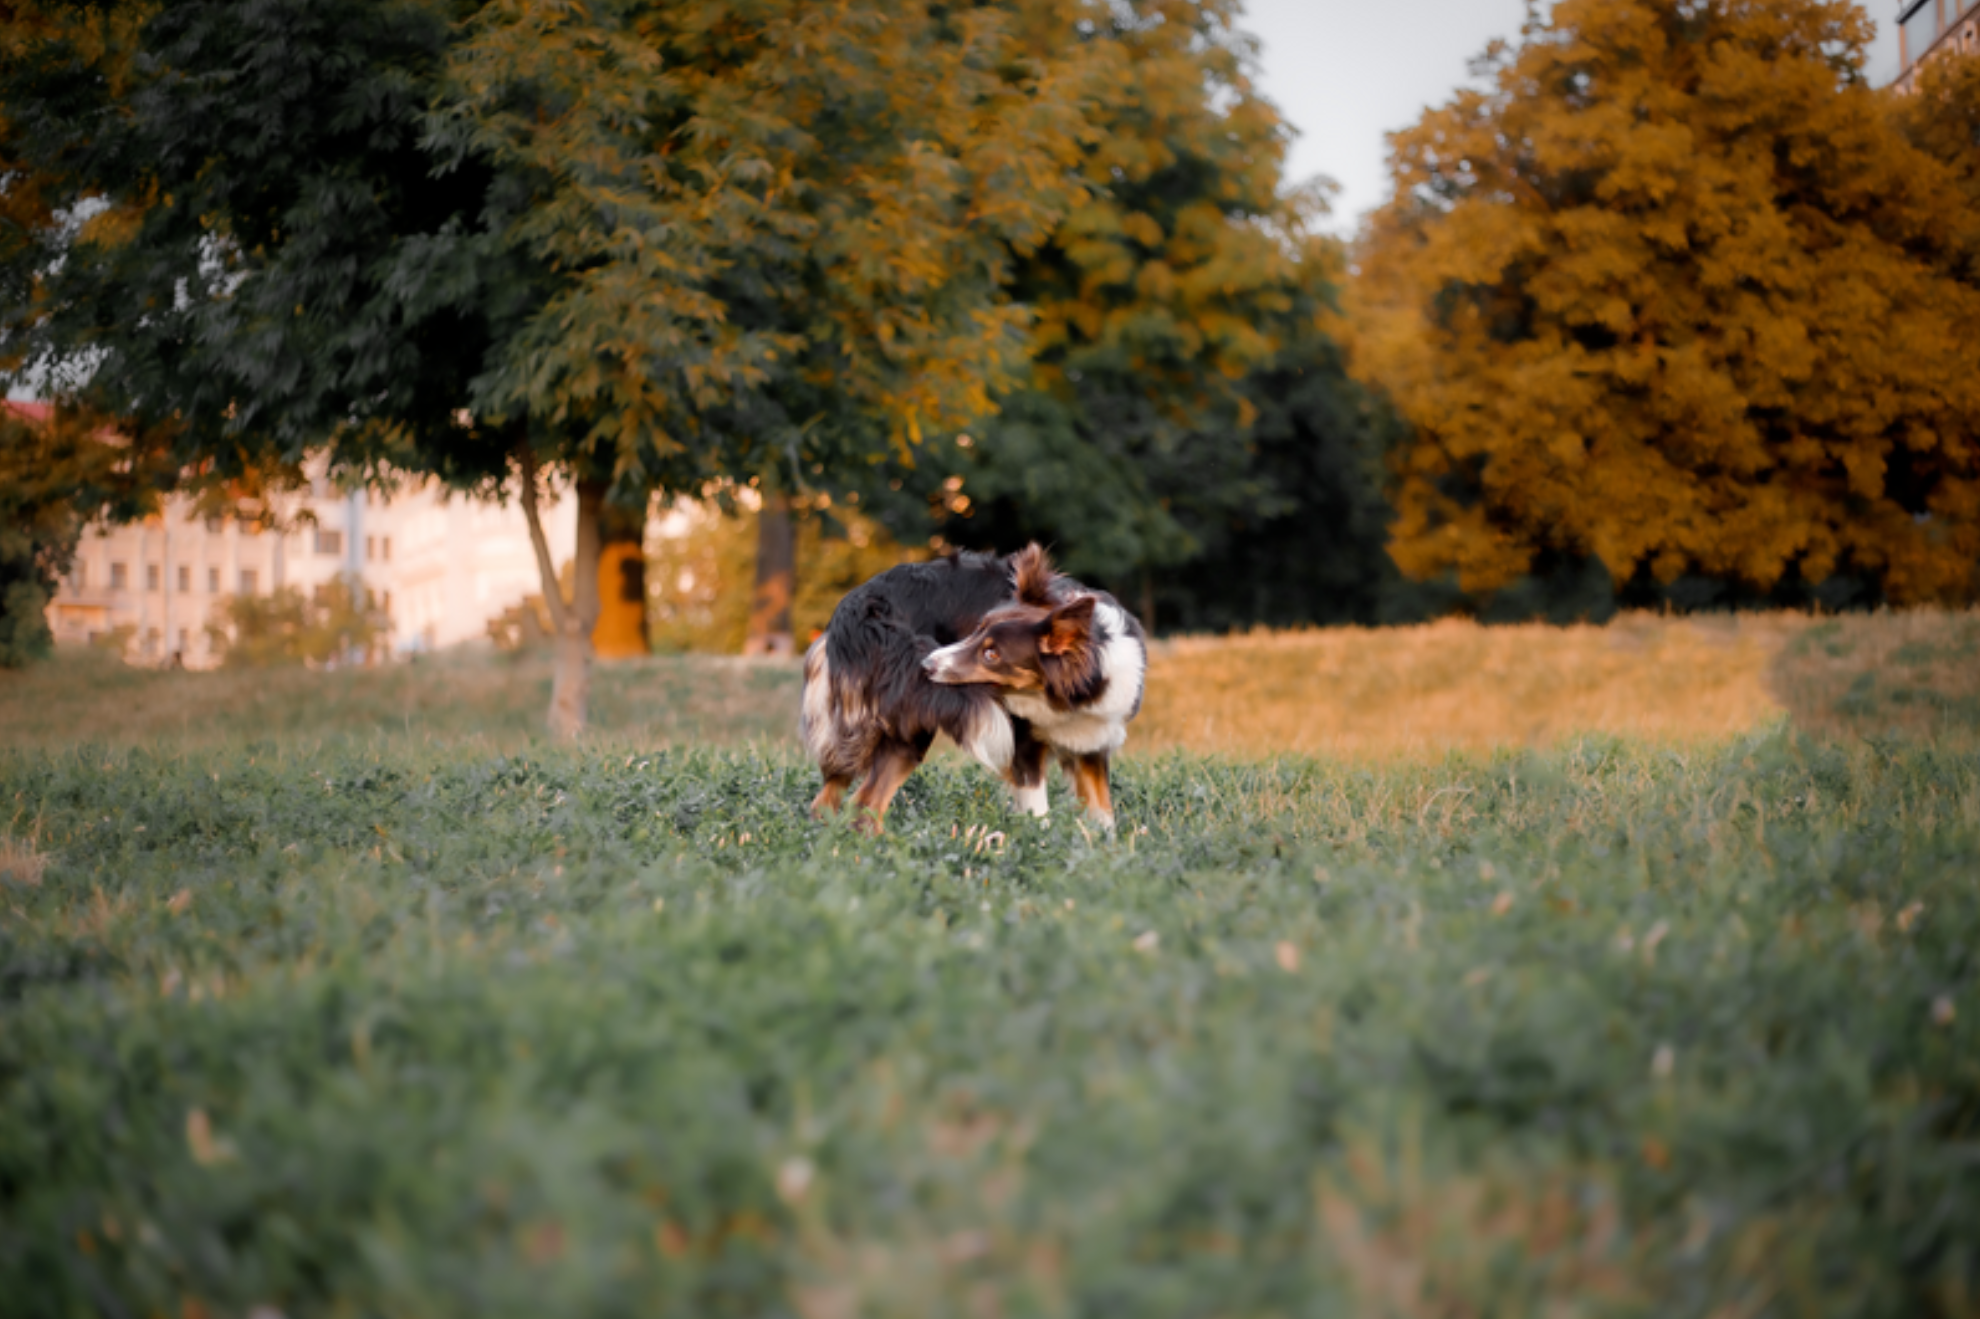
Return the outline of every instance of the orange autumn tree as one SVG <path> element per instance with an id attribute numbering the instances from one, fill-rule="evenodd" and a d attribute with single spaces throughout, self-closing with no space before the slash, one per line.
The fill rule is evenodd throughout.
<path id="1" fill-rule="evenodd" d="M 1914 94 L 1893 98 L 1899 127 L 1913 144 L 1948 167 L 1966 205 L 1961 234 L 1948 252 L 1950 273 L 1971 285 L 1980 286 L 1980 59 L 1949 55 L 1930 60 L 1917 74 Z"/>
<path id="2" fill-rule="evenodd" d="M 1664 584 L 1693 573 L 1763 592 L 1847 572 L 1872 581 L 1891 602 L 1972 599 L 1980 550 L 1980 292 L 1953 274 L 1973 216 L 1951 169 L 1900 134 L 1888 100 L 1862 76 L 1870 20 L 1843 0 L 1562 0 L 1544 20 L 1533 10 L 1517 46 L 1496 45 L 1479 64 L 1490 85 L 1462 93 L 1392 139 L 1393 196 L 1362 237 L 1352 298 L 1356 371 L 1388 392 L 1415 432 L 1395 456 L 1394 559 L 1413 577 L 1454 571 L 1467 589 L 1489 591 L 1514 581 L 1547 555 L 1597 557 L 1619 583 Z"/>

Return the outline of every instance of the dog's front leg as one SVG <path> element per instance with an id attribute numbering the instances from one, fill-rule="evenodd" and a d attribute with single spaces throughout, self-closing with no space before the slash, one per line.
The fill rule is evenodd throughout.
<path id="1" fill-rule="evenodd" d="M 1014 717 L 1011 722 L 1013 731 L 1013 756 L 1005 777 L 1011 788 L 1013 803 L 1017 809 L 1038 818 L 1046 818 L 1050 812 L 1046 784 L 1046 746 L 1035 737 L 1028 722 Z"/>
<path id="2" fill-rule="evenodd" d="M 1111 835 L 1115 830 L 1115 821 L 1111 802 L 1110 757 L 1107 751 L 1080 754 L 1069 758 L 1066 764 L 1079 799 L 1090 817 Z"/>

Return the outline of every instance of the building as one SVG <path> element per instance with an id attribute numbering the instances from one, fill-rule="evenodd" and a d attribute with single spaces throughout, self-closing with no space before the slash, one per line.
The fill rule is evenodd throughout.
<path id="1" fill-rule="evenodd" d="M 134 524 L 86 529 L 71 570 L 48 607 L 49 623 L 58 642 L 103 642 L 127 628 L 127 656 L 135 661 L 207 667 L 219 661 L 206 628 L 233 594 L 264 595 L 289 586 L 308 592 L 344 574 L 359 582 L 386 615 L 394 651 L 429 650 L 482 639 L 489 620 L 541 590 L 540 576 L 521 507 L 463 499 L 431 481 L 410 483 L 391 495 L 338 492 L 319 476 L 308 491 L 281 504 L 281 531 L 265 530 L 245 519 L 199 517 L 190 498 L 170 496 L 160 512 Z M 566 499 L 547 499 L 540 507 L 552 560 L 560 565 L 574 556 L 574 506 Z M 45 405 L 10 402 L 5 406 L 30 417 L 47 413 Z"/>
<path id="2" fill-rule="evenodd" d="M 1900 74 L 1894 86 L 1902 93 L 1909 94 L 1914 89 L 1917 70 L 1927 61 L 1948 54 L 1972 54 L 1980 51 L 1980 0 L 1898 0 Z"/>

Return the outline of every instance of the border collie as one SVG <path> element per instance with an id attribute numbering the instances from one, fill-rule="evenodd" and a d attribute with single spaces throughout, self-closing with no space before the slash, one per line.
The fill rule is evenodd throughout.
<path id="1" fill-rule="evenodd" d="M 965 552 L 932 563 L 903 565 L 878 575 L 842 598 L 825 632 L 807 651 L 800 726 L 801 738 L 823 773 L 824 785 L 811 805 L 814 816 L 838 808 L 854 779 L 864 780 L 854 798 L 861 828 L 877 833 L 895 793 L 924 758 L 939 731 L 1010 783 L 1017 806 L 1041 818 L 1048 813 L 1045 774 L 1047 753 L 1055 754 L 1088 814 L 1110 832 L 1113 828 L 1109 757 L 1125 742 L 1126 726 L 1142 705 L 1147 646 L 1142 625 L 1111 596 L 1056 573 L 1044 550 L 1034 544 L 1007 558 Z"/>

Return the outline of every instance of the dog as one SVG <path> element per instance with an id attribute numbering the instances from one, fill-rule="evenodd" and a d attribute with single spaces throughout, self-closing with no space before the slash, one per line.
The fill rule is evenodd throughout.
<path id="1" fill-rule="evenodd" d="M 1047 755 L 1057 756 L 1087 814 L 1108 833 L 1114 830 L 1110 764 L 1142 702 L 1147 664 L 1146 634 L 1139 622 L 1115 598 L 1057 573 L 1045 551 L 1035 543 L 1007 558 L 969 552 L 887 570 L 846 595 L 805 657 L 799 733 L 824 778 L 811 807 L 815 817 L 838 809 L 856 779 L 857 827 L 878 834 L 895 795 L 942 732 L 1010 785 L 1016 807 L 1041 818 L 1049 814 L 1045 777 Z"/>

